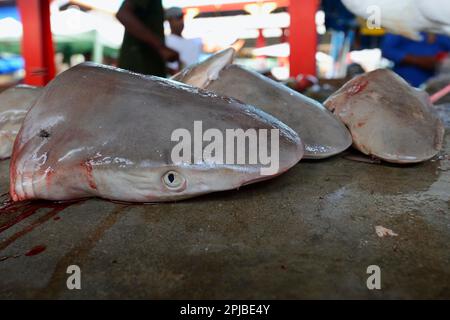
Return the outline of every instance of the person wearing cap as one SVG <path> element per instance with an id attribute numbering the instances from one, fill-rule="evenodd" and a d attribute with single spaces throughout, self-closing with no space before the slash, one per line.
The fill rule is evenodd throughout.
<path id="1" fill-rule="evenodd" d="M 170 25 L 171 34 L 166 37 L 166 46 L 179 53 L 180 63 L 169 63 L 168 67 L 171 73 L 175 73 L 185 67 L 198 62 L 203 51 L 203 45 L 200 38 L 192 39 L 187 39 L 182 36 L 184 28 L 184 15 L 182 9 L 177 7 L 173 7 L 166 10 L 166 19 Z"/>
<path id="2" fill-rule="evenodd" d="M 179 57 L 178 53 L 165 45 L 164 28 L 164 11 L 161 0 L 125 0 L 115 17 L 125 26 L 125 33 L 118 64 L 120 68 L 143 74 L 164 77 L 166 76 L 166 62 L 173 62 L 178 61 Z"/>

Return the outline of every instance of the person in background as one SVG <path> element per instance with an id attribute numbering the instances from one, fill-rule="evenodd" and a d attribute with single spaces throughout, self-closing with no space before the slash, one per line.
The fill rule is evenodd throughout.
<path id="1" fill-rule="evenodd" d="M 325 23 L 327 30 L 342 31 L 347 33 L 352 30 L 354 30 L 358 26 L 356 17 L 353 13 L 349 11 L 341 1 L 331 0 L 321 0 L 321 8 L 325 13 Z"/>
<path id="2" fill-rule="evenodd" d="M 177 52 L 169 48 L 165 44 L 164 29 L 164 11 L 161 0 L 125 0 L 115 17 L 125 26 L 125 33 L 118 64 L 120 68 L 143 74 L 164 77 L 166 76 L 165 62 L 172 62 L 177 61 L 179 57 Z"/>
<path id="3" fill-rule="evenodd" d="M 394 71 L 415 87 L 419 87 L 429 79 L 435 75 L 437 68 L 442 60 L 450 51 L 450 38 L 446 36 L 423 33 L 423 41 L 414 41 L 399 35 L 387 34 L 384 39 L 382 45 L 383 56 L 395 63 Z"/>
<path id="4" fill-rule="evenodd" d="M 192 39 L 185 39 L 182 35 L 184 28 L 184 17 L 182 9 L 177 7 L 173 7 L 166 10 L 166 18 L 170 26 L 171 34 L 166 37 L 166 46 L 178 52 L 180 59 L 180 63 L 169 63 L 168 67 L 171 73 L 175 73 L 187 66 L 197 63 L 200 59 L 203 49 L 203 45 L 200 38 Z"/>

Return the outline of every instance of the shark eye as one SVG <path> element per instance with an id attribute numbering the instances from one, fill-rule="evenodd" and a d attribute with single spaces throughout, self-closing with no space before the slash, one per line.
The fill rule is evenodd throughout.
<path id="1" fill-rule="evenodd" d="M 186 182 L 185 178 L 182 175 L 177 172 L 173 171 L 168 171 L 170 172 L 165 173 L 162 179 L 163 182 L 166 187 L 171 190 L 180 191 L 185 188 Z"/>

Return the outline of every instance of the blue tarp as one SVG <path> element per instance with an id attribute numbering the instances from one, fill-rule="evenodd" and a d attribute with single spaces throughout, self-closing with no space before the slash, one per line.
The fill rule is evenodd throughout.
<path id="1" fill-rule="evenodd" d="M 24 61 L 22 57 L 18 56 L 14 56 L 2 57 L 0 55 L 0 75 L 3 74 L 10 74 L 20 70 L 24 68 Z"/>
<path id="2" fill-rule="evenodd" d="M 20 21 L 20 15 L 18 9 L 14 6 L 9 6 L 5 7 L 0 7 L 0 19 L 9 18 L 7 17 L 13 18 Z"/>
<path id="3" fill-rule="evenodd" d="M 0 74 L 8 74 L 13 73 L 20 70 L 24 68 L 24 61 L 22 57 L 14 55 L 10 55 L 6 56 L 0 56 Z M 13 18 L 20 21 L 20 15 L 18 9 L 14 6 L 7 6 L 5 7 L 0 7 L 0 19 L 9 18 Z"/>

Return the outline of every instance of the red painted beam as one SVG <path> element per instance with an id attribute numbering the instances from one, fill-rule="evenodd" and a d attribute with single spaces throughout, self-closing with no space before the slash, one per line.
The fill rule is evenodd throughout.
<path id="1" fill-rule="evenodd" d="M 306 75 L 311 75 L 316 76 L 317 73 L 316 58 L 318 39 L 315 18 L 319 5 L 319 0 L 291 0 L 290 3 L 289 10 L 291 18 L 290 31 L 290 46 L 291 50 L 290 57 L 290 72 L 292 77 L 296 77 L 301 74 Z"/>
<path id="2" fill-rule="evenodd" d="M 24 82 L 30 85 L 43 86 L 53 79 L 55 74 L 54 50 L 51 31 L 50 18 L 50 4 L 51 0 L 18 0 L 17 4 L 20 11 L 23 28 L 22 52 L 25 62 L 26 77 Z"/>

